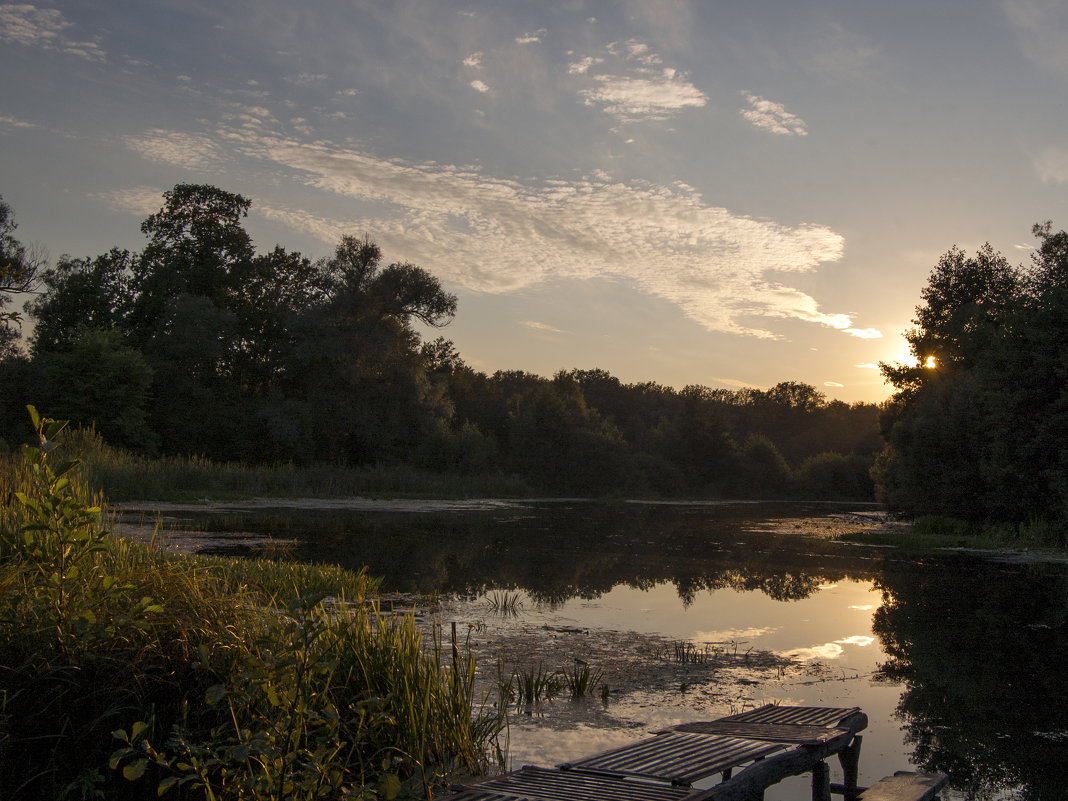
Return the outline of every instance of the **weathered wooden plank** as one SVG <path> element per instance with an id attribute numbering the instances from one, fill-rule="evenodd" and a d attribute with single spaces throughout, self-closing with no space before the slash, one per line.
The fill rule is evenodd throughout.
<path id="1" fill-rule="evenodd" d="M 738 766 L 783 749 L 781 744 L 716 735 L 671 732 L 560 766 L 564 770 L 596 771 L 618 775 L 640 776 L 681 784 L 688 784 Z"/>
<path id="2" fill-rule="evenodd" d="M 817 744 L 833 739 L 843 733 L 843 729 L 807 725 L 742 722 L 727 720 L 715 720 L 686 723 L 673 727 L 670 731 L 716 734 L 784 743 Z"/>
<path id="3" fill-rule="evenodd" d="M 753 798 L 761 798 L 764 789 L 788 777 L 814 771 L 820 771 L 819 763 L 847 747 L 854 736 L 850 731 L 844 731 L 833 739 L 817 745 L 797 745 L 753 763 L 733 775 L 731 779 L 707 790 L 692 795 L 687 801 L 748 801 Z"/>
<path id="4" fill-rule="evenodd" d="M 456 795 L 450 797 L 448 801 L 515 801 L 522 798 L 528 801 L 623 801 L 681 801 L 693 792 L 688 788 L 662 783 L 646 782 L 586 773 L 528 766 L 514 772 L 493 778 L 479 784 L 465 787 Z"/>
<path id="5" fill-rule="evenodd" d="M 897 772 L 893 776 L 884 778 L 872 785 L 860 795 L 861 801 L 931 801 L 948 780 L 947 775 L 936 773 L 912 772 Z"/>
<path id="6" fill-rule="evenodd" d="M 722 721 L 813 726 L 828 727 L 845 727 L 842 722 L 859 714 L 863 716 L 865 726 L 867 719 L 858 707 L 844 708 L 785 706 L 768 704 L 756 709 L 718 719 Z"/>

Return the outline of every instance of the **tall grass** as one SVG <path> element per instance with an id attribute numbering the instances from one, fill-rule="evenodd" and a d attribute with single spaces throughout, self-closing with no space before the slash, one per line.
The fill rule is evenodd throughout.
<path id="1" fill-rule="evenodd" d="M 426 643 L 411 615 L 385 616 L 364 597 L 378 586 L 367 576 L 338 568 L 167 554 L 136 543 L 111 538 L 102 527 L 99 505 L 69 463 L 56 463 L 53 448 L 59 424 L 37 418 L 40 446 L 25 459 L 0 461 L 0 608 L 0 781 L 6 801 L 47 798 L 152 798 L 168 790 L 180 798 L 253 799 L 366 797 L 393 798 L 399 793 L 419 794 L 452 771 L 479 772 L 492 762 L 502 721 L 474 698 L 471 658 L 443 658 L 439 636 Z"/>
<path id="2" fill-rule="evenodd" d="M 531 495 L 531 489 L 520 479 L 501 475 L 465 476 L 438 473 L 407 464 L 373 465 L 354 467 L 332 464 L 297 465 L 290 463 L 263 465 L 216 461 L 196 456 L 149 457 L 108 446 L 92 428 L 64 432 L 63 443 L 69 454 L 82 462 L 85 480 L 91 485 L 102 488 L 113 502 L 133 500 L 194 500 L 206 497 L 214 499 L 243 498 L 258 496 L 291 497 L 397 497 L 448 498 L 486 496 L 501 497 L 522 497 Z"/>

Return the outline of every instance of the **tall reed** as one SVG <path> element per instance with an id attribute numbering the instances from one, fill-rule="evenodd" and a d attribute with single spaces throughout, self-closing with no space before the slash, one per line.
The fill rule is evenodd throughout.
<path id="1" fill-rule="evenodd" d="M 424 643 L 412 616 L 386 617 L 361 600 L 378 585 L 366 576 L 337 568 L 167 554 L 107 535 L 99 506 L 69 461 L 56 463 L 53 447 L 62 424 L 33 415 L 40 442 L 23 460 L 0 462 L 0 485 L 9 487 L 0 510 L 0 768 L 4 800 L 83 797 L 155 798 L 158 792 L 219 799 L 333 798 L 360 795 L 391 798 L 401 791 L 416 792 L 453 770 L 477 772 L 491 763 L 502 721 L 473 697 L 474 666 L 469 658 L 444 659 L 438 638 Z"/>

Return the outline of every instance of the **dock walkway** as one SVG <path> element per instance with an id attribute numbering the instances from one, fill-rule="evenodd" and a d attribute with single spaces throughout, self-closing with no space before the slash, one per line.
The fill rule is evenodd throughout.
<path id="1" fill-rule="evenodd" d="M 551 768 L 529 766 L 461 789 L 450 801 L 759 801 L 769 787 L 792 775 L 812 774 L 812 801 L 830 801 L 832 791 L 843 796 L 845 801 L 863 801 L 857 783 L 861 735 L 869 720 L 858 707 L 847 708 L 767 706 L 715 720 L 682 724 L 635 743 Z M 827 759 L 837 757 L 843 769 L 843 783 L 831 786 Z M 693 786 L 718 776 L 719 782 L 703 789 Z"/>

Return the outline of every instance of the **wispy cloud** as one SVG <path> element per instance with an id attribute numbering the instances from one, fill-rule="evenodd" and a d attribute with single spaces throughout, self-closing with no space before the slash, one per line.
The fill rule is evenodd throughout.
<path id="1" fill-rule="evenodd" d="M 94 196 L 103 201 L 112 209 L 141 216 L 152 214 L 160 210 L 163 205 L 162 189 L 146 186 L 137 186 L 125 189 L 121 189 L 98 193 Z"/>
<path id="2" fill-rule="evenodd" d="M 855 367 L 861 369 L 880 370 L 878 363 L 864 363 L 856 364 Z"/>
<path id="3" fill-rule="evenodd" d="M 833 22 L 815 39 L 812 48 L 800 58 L 812 71 L 841 80 L 856 80 L 865 78 L 881 54 L 878 47 L 865 37 L 849 30 L 837 22 Z"/>
<path id="4" fill-rule="evenodd" d="M 547 32 L 546 28 L 542 28 L 530 33 L 526 33 L 518 37 L 516 37 L 515 42 L 519 44 L 525 44 L 540 43 Z"/>
<path id="5" fill-rule="evenodd" d="M 29 4 L 0 5 L 0 42 L 38 47 L 71 55 L 90 61 L 102 62 L 106 60 L 107 55 L 97 40 L 77 40 L 67 35 L 74 26 L 58 9 L 36 7 Z"/>
<path id="6" fill-rule="evenodd" d="M 484 56 L 484 52 L 474 52 L 467 56 L 463 61 L 463 65 L 472 68 L 480 68 L 482 65 L 482 59 Z"/>
<path id="7" fill-rule="evenodd" d="M 762 97 L 746 93 L 746 97 L 750 108 L 740 110 L 740 114 L 750 122 L 757 127 L 779 135 L 793 135 L 804 136 L 808 133 L 806 124 L 797 116 L 785 110 L 784 105 L 767 100 Z"/>
<path id="8" fill-rule="evenodd" d="M 480 93 L 487 93 L 490 91 L 490 87 L 482 81 L 477 79 L 470 82 L 470 86 Z"/>
<path id="9" fill-rule="evenodd" d="M 1048 147 L 1039 152 L 1033 159 L 1035 169 L 1042 182 L 1050 184 L 1059 184 L 1068 182 L 1068 148 L 1062 147 Z"/>
<path id="10" fill-rule="evenodd" d="M 611 72 L 591 75 L 591 69 L 605 63 L 606 58 L 587 56 L 569 64 L 568 73 L 573 76 L 588 76 L 594 83 L 578 90 L 588 106 L 600 106 L 603 111 L 624 121 L 655 120 L 665 119 L 684 109 L 707 105 L 707 96 L 676 69 L 662 66 L 662 58 L 651 51 L 645 43 L 633 39 L 623 43 L 611 43 L 604 50 L 616 60 Z"/>
<path id="11" fill-rule="evenodd" d="M 690 187 L 615 182 L 605 177 L 529 182 L 488 177 L 471 168 L 388 160 L 351 148 L 266 135 L 251 129 L 222 130 L 223 139 L 241 155 L 258 158 L 289 171 L 305 183 L 379 209 L 353 220 L 326 220 L 295 210 L 272 208 L 270 215 L 331 242 L 345 231 L 370 231 L 388 251 L 421 264 L 447 280 L 476 291 L 504 293 L 552 279 L 621 277 L 643 291 L 667 299 L 706 329 L 769 338 L 779 336 L 759 320 L 796 319 L 844 330 L 853 327 L 849 315 L 823 312 L 814 298 L 782 282 L 784 274 L 812 271 L 843 256 L 843 237 L 824 226 L 809 224 L 790 227 L 738 215 L 708 204 Z M 157 132 L 149 139 L 130 143 L 141 152 L 171 163 L 206 159 L 199 137 Z"/>
<path id="12" fill-rule="evenodd" d="M 1002 0 L 1001 4 L 1006 17 L 1019 34 L 1023 53 L 1037 65 L 1050 72 L 1063 75 L 1068 73 L 1068 8 L 1062 0 Z"/>
<path id="13" fill-rule="evenodd" d="M 124 141 L 128 147 L 148 159 L 174 165 L 190 170 L 207 170 L 218 166 L 222 159 L 222 153 L 216 144 L 208 137 L 153 128 L 142 135 L 126 137 Z"/>
<path id="14" fill-rule="evenodd" d="M 830 388 L 843 388 L 845 385 L 841 383 L 834 381 L 824 381 L 823 385 Z"/>
<path id="15" fill-rule="evenodd" d="M 549 333 L 564 333 L 562 330 L 541 322 L 525 320 L 526 321 L 520 321 L 520 325 L 537 331 L 541 331 Z"/>
<path id="16" fill-rule="evenodd" d="M 7 115 L 0 115 L 0 125 L 17 128 L 26 128 L 26 129 L 38 127 L 37 124 L 23 120 L 18 119 Z"/>
<path id="17" fill-rule="evenodd" d="M 856 328 L 848 328 L 843 329 L 845 333 L 858 338 L 865 339 L 877 339 L 883 337 L 883 333 L 877 329 L 871 328 L 858 329 Z"/>

